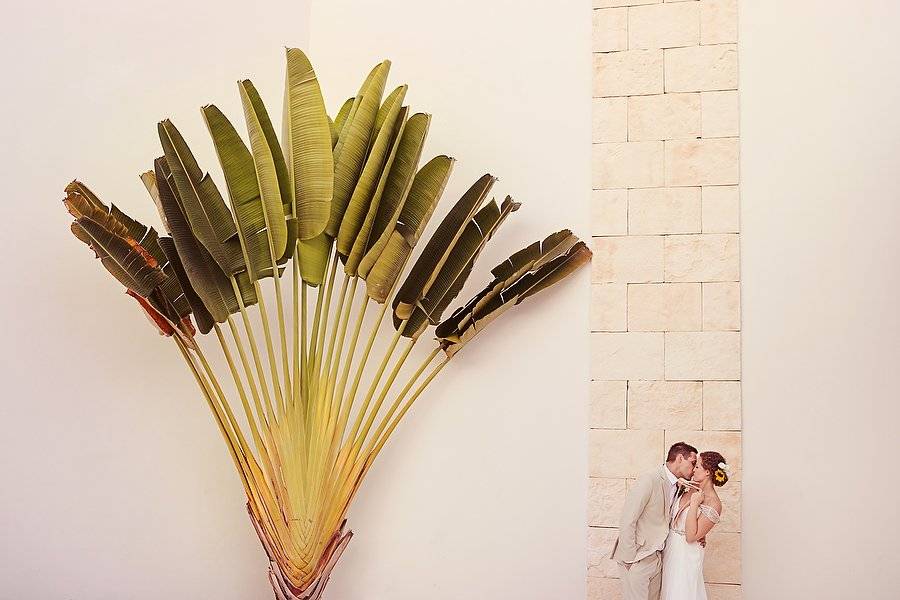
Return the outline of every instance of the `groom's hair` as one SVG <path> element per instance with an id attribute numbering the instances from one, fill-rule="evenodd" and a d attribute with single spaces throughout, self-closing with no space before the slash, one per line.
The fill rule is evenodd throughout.
<path id="1" fill-rule="evenodd" d="M 687 459 L 691 453 L 697 454 L 697 449 L 685 442 L 677 442 L 670 447 L 667 457 L 666 462 L 673 462 L 680 455 Z"/>

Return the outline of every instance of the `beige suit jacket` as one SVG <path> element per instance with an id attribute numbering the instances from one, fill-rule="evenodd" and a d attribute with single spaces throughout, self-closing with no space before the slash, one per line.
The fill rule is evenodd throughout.
<path id="1" fill-rule="evenodd" d="M 671 502 L 671 483 L 666 473 L 666 466 L 664 465 L 641 477 L 628 493 L 622 509 L 618 536 L 610 557 L 621 563 L 634 563 L 664 548 L 669 529 Z"/>

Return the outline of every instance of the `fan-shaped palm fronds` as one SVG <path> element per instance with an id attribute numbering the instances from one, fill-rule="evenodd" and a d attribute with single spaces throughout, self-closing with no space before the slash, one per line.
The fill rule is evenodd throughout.
<path id="1" fill-rule="evenodd" d="M 441 154 L 419 165 L 432 116 L 403 105 L 408 86 L 400 85 L 383 98 L 391 62 L 376 64 L 354 97 L 345 101 L 333 119 L 328 116 L 315 72 L 303 51 L 288 48 L 281 140 L 277 135 L 263 100 L 249 79 L 238 82 L 246 127 L 246 139 L 214 104 L 201 108 L 224 178 L 225 196 L 197 161 L 187 142 L 169 118 L 157 124 L 162 154 L 140 178 L 158 208 L 167 237 L 135 221 L 76 181 L 66 187 L 65 205 L 75 219 L 71 230 L 138 302 L 162 334 L 173 339 L 210 408 L 246 492 L 248 512 L 270 561 L 269 579 L 280 600 L 320 598 L 333 568 L 352 535 L 346 528 L 346 513 L 371 465 L 410 407 L 448 362 L 498 315 L 573 272 L 591 259 L 589 249 L 566 229 L 524 248 L 493 269 L 494 281 L 442 321 L 443 315 L 462 290 L 482 250 L 520 204 L 507 197 L 500 203 L 487 199 L 496 178 L 485 174 L 448 210 L 401 284 L 400 279 L 443 193 L 455 161 Z M 203 335 L 213 331 L 228 372 L 221 381 L 206 355 L 192 323 Z M 404 366 L 431 325 L 438 343 L 418 365 Z M 393 329 L 383 357 L 368 364 L 389 307 Z M 378 311 L 367 333 L 363 329 L 369 309 Z M 266 303 L 269 281 L 275 298 L 274 308 Z M 290 279 L 290 295 L 281 288 Z M 406 384 L 394 386 L 404 373 Z"/>

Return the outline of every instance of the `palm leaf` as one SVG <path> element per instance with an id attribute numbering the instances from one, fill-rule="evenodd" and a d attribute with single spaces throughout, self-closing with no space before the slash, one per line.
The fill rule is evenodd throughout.
<path id="1" fill-rule="evenodd" d="M 480 209 L 466 227 L 438 273 L 431 287 L 415 308 L 403 331 L 403 336 L 414 337 L 419 336 L 428 324 L 437 324 L 446 308 L 457 296 L 466 282 L 479 255 L 496 230 L 510 214 L 518 209 L 520 205 L 507 196 L 500 207 L 493 200 Z M 395 327 L 399 327 L 401 321 L 395 316 Z"/>
<path id="2" fill-rule="evenodd" d="M 202 113 L 223 171 L 229 198 L 243 241 L 250 276 L 254 281 L 272 274 L 272 264 L 269 246 L 269 231 L 253 158 L 249 150 L 227 117 L 214 104 L 202 107 Z M 281 202 L 273 202 L 267 205 L 270 210 L 269 217 L 277 224 L 283 224 Z"/>
<path id="3" fill-rule="evenodd" d="M 371 229 L 371 222 L 377 209 L 394 153 L 394 149 L 405 122 L 406 109 L 402 109 L 403 93 L 394 95 L 391 107 L 388 113 L 389 125 L 381 129 L 375 139 L 342 220 L 337 238 L 337 251 L 345 260 L 347 273 L 354 276 L 362 251 L 358 250 L 353 262 L 346 261 L 357 245 L 357 239 L 363 237 L 363 246 L 367 240 L 368 230 L 363 231 L 366 223 Z M 400 86 L 401 92 L 405 92 L 405 86 Z"/>
<path id="4" fill-rule="evenodd" d="M 334 156 L 335 162 L 334 189 L 330 218 L 325 231 L 332 237 L 337 236 L 343 217 L 363 167 L 390 67 L 390 61 L 384 61 L 373 68 L 360 90 L 348 115 L 346 124 L 337 143 Z"/>
<path id="5" fill-rule="evenodd" d="M 370 249 L 370 255 L 374 257 L 374 264 L 366 275 L 367 294 L 378 303 L 384 302 L 423 232 L 444 190 L 455 160 L 446 156 L 437 156 L 424 165 L 416 175 L 393 230 L 383 250 L 375 257 L 376 247 Z"/>
<path id="6" fill-rule="evenodd" d="M 291 193 L 289 187 L 289 177 L 281 150 L 274 138 L 274 130 L 261 100 L 252 83 L 247 79 L 238 83 L 250 141 L 250 146 L 257 177 L 262 205 L 262 213 L 266 227 L 269 233 L 271 263 L 281 259 L 288 247 L 288 230 L 285 217 L 292 209 L 285 213 L 285 197 L 290 207 Z"/>
<path id="7" fill-rule="evenodd" d="M 334 239 L 325 232 L 311 239 L 298 241 L 299 270 L 301 277 L 306 284 L 316 287 L 323 282 Z"/>
<path id="8" fill-rule="evenodd" d="M 239 305 L 228 276 L 194 235 L 185 215 L 181 210 L 181 203 L 171 183 L 175 176 L 168 169 L 168 165 L 166 159 L 156 159 L 155 164 L 155 172 L 161 206 L 178 254 L 192 288 L 202 300 L 209 313 L 216 322 L 225 322 L 229 314 L 239 311 Z M 244 304 L 249 305 L 257 300 L 248 279 L 241 288 Z"/>
<path id="9" fill-rule="evenodd" d="M 148 260 L 149 254 L 144 251 L 135 243 L 129 243 L 128 239 L 120 237 L 89 217 L 84 216 L 77 219 L 77 223 L 90 239 L 95 250 L 100 256 L 101 262 L 127 287 L 143 297 L 149 296 L 151 292 L 165 281 L 165 276 L 159 268 L 156 259 Z M 119 277 L 117 273 L 127 274 L 127 279 Z M 76 234 L 78 238 L 83 239 L 80 234 Z"/>
<path id="10" fill-rule="evenodd" d="M 341 132 L 346 122 L 354 103 L 355 97 L 349 98 L 343 103 L 331 124 L 332 140 L 332 149 L 336 146 L 338 140 Z"/>
<path id="11" fill-rule="evenodd" d="M 591 260 L 591 251 L 567 229 L 550 235 L 541 242 L 537 242 L 519 251 L 494 269 L 495 279 L 467 303 L 458 309 L 434 330 L 448 356 L 452 356 L 502 313 L 532 295 L 560 281 Z"/>
<path id="12" fill-rule="evenodd" d="M 431 117 L 424 113 L 416 113 L 408 119 L 402 133 L 396 152 L 396 156 L 392 160 L 388 177 L 366 247 L 366 252 L 357 269 L 359 275 L 365 279 L 378 258 L 386 246 L 395 228 L 413 183 L 430 123 Z"/>
<path id="13" fill-rule="evenodd" d="M 320 87 L 313 68 L 305 54 L 300 49 L 286 49 L 287 67 L 285 94 L 287 122 L 285 126 L 284 155 L 288 164 L 296 205 L 299 239 L 308 240 L 322 233 L 329 220 L 334 178 L 334 163 L 332 149 L 332 135 Z"/>
<path id="14" fill-rule="evenodd" d="M 160 245 L 168 260 L 169 265 L 183 292 L 185 300 L 193 313 L 197 326 L 201 333 L 206 334 L 211 330 L 215 322 L 202 300 L 193 287 L 182 264 L 173 239 L 169 237 L 162 237 L 160 241 Z"/>
<path id="15" fill-rule="evenodd" d="M 158 124 L 158 133 L 168 167 L 171 171 L 173 188 L 177 192 L 181 208 L 194 235 L 213 257 L 223 271 L 231 274 L 246 269 L 238 242 L 236 226 L 230 212 L 217 188 L 208 173 L 203 173 L 188 146 L 178 130 L 167 118 Z"/>
<path id="16" fill-rule="evenodd" d="M 394 298 L 392 305 L 395 317 L 395 327 L 404 320 L 409 319 L 416 305 L 426 295 L 464 230 L 483 202 L 495 180 L 491 175 L 486 174 L 473 184 L 448 213 L 433 234 Z"/>

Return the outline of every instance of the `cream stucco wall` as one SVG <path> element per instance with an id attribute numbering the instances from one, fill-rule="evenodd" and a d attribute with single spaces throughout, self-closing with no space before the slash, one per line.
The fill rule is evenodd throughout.
<path id="1" fill-rule="evenodd" d="M 895 1 L 869 0 L 852 3 L 802 1 L 746 0 L 741 2 L 742 255 L 744 326 L 744 413 L 745 421 L 744 552 L 745 597 L 751 599 L 891 599 L 900 597 L 897 455 L 900 451 L 900 406 L 895 380 L 900 358 L 900 267 L 900 207 L 896 178 L 900 153 L 900 55 L 897 51 L 900 9 Z"/>

